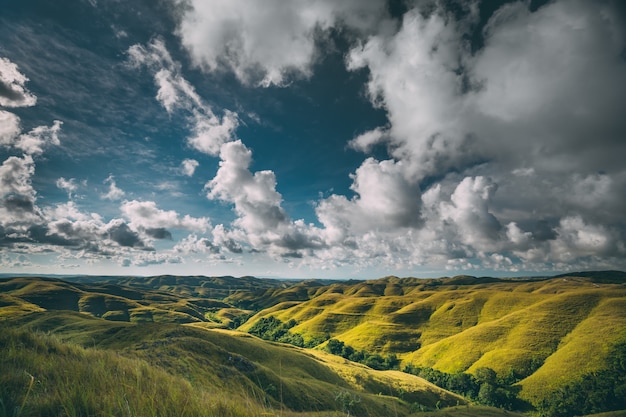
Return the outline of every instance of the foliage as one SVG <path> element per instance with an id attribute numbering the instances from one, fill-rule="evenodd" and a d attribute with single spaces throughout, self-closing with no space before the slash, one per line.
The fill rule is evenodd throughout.
<path id="1" fill-rule="evenodd" d="M 516 381 L 509 378 L 499 378 L 497 374 L 493 369 L 486 367 L 480 368 L 476 370 L 475 375 L 460 372 L 452 374 L 443 372 L 429 367 L 416 367 L 410 364 L 402 370 L 405 372 L 422 377 L 440 387 L 459 394 L 471 399 L 481 404 L 511 410 L 521 408 L 524 404 L 516 397 L 519 391 L 519 387 L 511 385 Z"/>
<path id="2" fill-rule="evenodd" d="M 306 341 L 301 334 L 290 332 L 290 329 L 297 325 L 296 321 L 292 319 L 285 323 L 281 321 L 273 316 L 261 318 L 249 329 L 249 334 L 250 333 L 263 339 L 273 341 L 290 344 L 296 346 L 309 348 L 317 346 L 325 340 L 314 338 Z"/>
<path id="3" fill-rule="evenodd" d="M 626 342 L 621 342 L 614 347 L 607 369 L 596 372 L 585 374 L 577 380 L 563 387 L 552 395 L 544 398 L 537 406 L 541 416 L 550 417 L 567 417 L 613 411 L 626 409 Z"/>
<path id="4" fill-rule="evenodd" d="M 395 355 L 391 354 L 384 357 L 378 354 L 373 354 L 369 353 L 364 350 L 356 350 L 340 341 L 335 339 L 329 339 L 324 349 L 330 353 L 337 355 L 354 362 L 362 363 L 373 369 L 380 370 L 398 369 L 399 361 Z"/>

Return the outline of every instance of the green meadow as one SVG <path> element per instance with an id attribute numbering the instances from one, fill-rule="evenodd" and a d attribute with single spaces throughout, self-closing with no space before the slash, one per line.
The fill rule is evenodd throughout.
<path id="1" fill-rule="evenodd" d="M 70 277 L 66 278 L 20 277 L 0 279 L 0 416 L 505 416 L 624 416 L 626 392 L 626 281 L 623 273 L 601 272 L 547 278 L 509 279 L 461 277 L 435 279 L 395 278 L 344 282 L 263 280 L 251 277 Z"/>

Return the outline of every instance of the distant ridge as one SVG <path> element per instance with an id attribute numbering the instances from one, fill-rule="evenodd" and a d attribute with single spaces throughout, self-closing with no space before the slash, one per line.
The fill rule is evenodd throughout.
<path id="1" fill-rule="evenodd" d="M 608 270 L 606 271 L 593 271 L 573 272 L 557 275 L 553 278 L 577 277 L 586 278 L 592 278 L 593 282 L 602 283 L 626 283 L 626 272 L 622 271 L 614 270 Z"/>

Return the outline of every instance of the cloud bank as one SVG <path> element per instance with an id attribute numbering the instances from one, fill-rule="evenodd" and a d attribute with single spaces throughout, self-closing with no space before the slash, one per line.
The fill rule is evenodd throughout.
<path id="1" fill-rule="evenodd" d="M 368 78 L 361 91 L 368 102 L 386 115 L 387 123 L 345 138 L 346 147 L 362 154 L 362 163 L 351 172 L 349 193 L 330 192 L 312 202 L 312 219 L 292 219 L 280 188 L 280 179 L 272 169 L 255 170 L 254 151 L 244 122 L 245 102 L 234 110 L 210 105 L 185 76 L 184 64 L 172 58 L 163 36 L 126 48 L 126 68 L 151 76 L 154 98 L 166 116 L 183 118 L 187 134 L 179 139 L 186 151 L 197 156 L 174 160 L 172 172 L 190 182 L 198 179 L 201 158 L 220 160 L 214 175 L 198 181 L 198 193 L 205 195 L 206 213 L 184 214 L 150 198 L 138 198 L 123 184 L 121 189 L 111 173 L 99 195 L 117 210 L 106 215 L 85 211 L 74 201 L 80 181 L 58 177 L 56 187 L 66 193 L 69 201 L 43 206 L 32 183 L 37 161 L 62 141 L 61 120 L 23 132 L 20 117 L 7 109 L 33 107 L 38 99 L 26 88 L 27 78 L 8 58 L 0 59 L 0 146 L 12 154 L 0 166 L 0 245 L 20 254 L 51 251 L 66 259 L 108 259 L 126 267 L 189 262 L 243 262 L 260 256 L 290 267 L 319 271 L 334 269 L 404 271 L 416 269 L 538 272 L 596 268 L 626 268 L 626 223 L 621 215 L 626 209 L 626 169 L 622 160 L 626 152 L 626 73 L 624 20 L 612 2 L 552 1 L 532 11 L 528 2 L 507 2 L 485 19 L 480 12 L 486 3 L 472 2 L 450 11 L 442 2 L 408 2 L 406 11 L 390 11 L 386 1 L 269 1 L 262 4 L 241 0 L 172 2 L 178 9 L 176 35 L 195 73 L 229 74 L 244 88 L 261 92 L 277 87 L 285 89 L 311 79 L 330 48 L 345 49 L 344 71 Z M 211 208 L 217 205 L 231 209 L 231 220 L 213 221 Z"/>

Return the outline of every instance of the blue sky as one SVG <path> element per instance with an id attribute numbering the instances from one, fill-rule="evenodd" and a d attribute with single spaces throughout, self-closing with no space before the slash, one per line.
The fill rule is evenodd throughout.
<path id="1" fill-rule="evenodd" d="M 620 2 L 554 1 L 309 1 L 251 0 L 67 1 L 5 0 L 0 16 L 0 268 L 5 272 L 114 274 L 249 275 L 277 277 L 372 278 L 383 276 L 502 275 L 543 274 L 573 270 L 626 268 L 626 167 L 622 161 L 626 151 L 626 38 L 625 11 Z"/>

